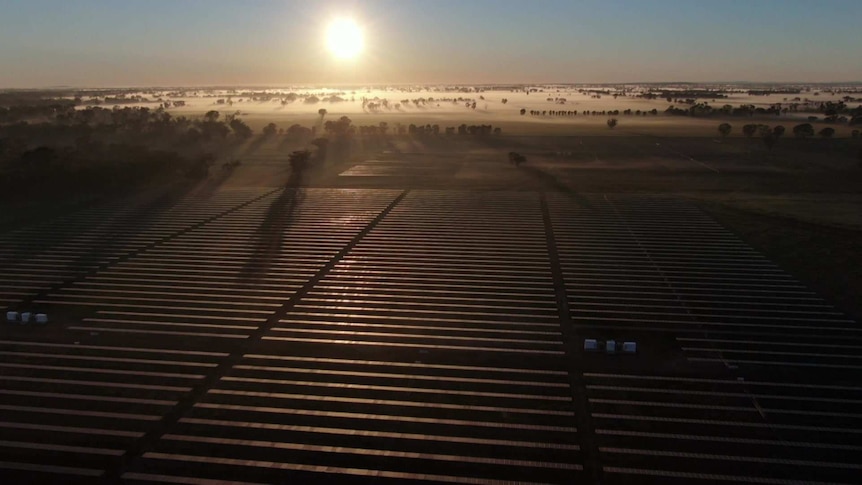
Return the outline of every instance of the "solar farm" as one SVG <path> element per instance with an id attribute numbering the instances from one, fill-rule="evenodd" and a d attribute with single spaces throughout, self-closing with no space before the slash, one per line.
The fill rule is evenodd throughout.
<path id="1" fill-rule="evenodd" d="M 138 196 L 100 204 L 0 233 L 0 305 L 13 321 L 0 326 L 0 471 L 5 483 L 388 483 L 541 484 L 862 483 L 862 415 L 853 411 L 862 401 L 860 327 L 688 200 L 669 195 L 564 191 L 551 186 L 520 190 L 431 183 L 445 168 L 378 161 L 348 167 L 332 183 L 293 187 L 228 185 L 179 197 Z M 21 312 L 46 315 L 48 324 L 21 323 Z M 429 183 L 398 186 L 400 178 L 428 177 Z"/>

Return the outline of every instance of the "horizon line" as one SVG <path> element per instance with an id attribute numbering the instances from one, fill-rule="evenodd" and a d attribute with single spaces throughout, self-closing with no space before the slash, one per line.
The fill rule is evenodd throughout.
<path id="1" fill-rule="evenodd" d="M 382 82 L 357 84 L 345 83 L 252 83 L 226 84 L 146 85 L 52 85 L 31 87 L 9 86 L 0 86 L 0 91 L 12 91 L 69 90 L 142 89 L 215 89 L 255 88 L 274 89 L 294 88 L 307 89 L 316 87 L 323 88 L 362 88 L 408 86 L 430 87 L 435 86 L 588 86 L 651 85 L 695 84 L 706 85 L 780 85 L 787 86 L 832 85 L 862 85 L 862 80 L 842 81 L 755 81 L 737 80 L 698 81 L 671 80 L 667 81 L 650 81 L 602 82 L 495 82 L 491 83 L 473 82 L 443 82 L 421 83 L 413 82 L 391 83 Z"/>

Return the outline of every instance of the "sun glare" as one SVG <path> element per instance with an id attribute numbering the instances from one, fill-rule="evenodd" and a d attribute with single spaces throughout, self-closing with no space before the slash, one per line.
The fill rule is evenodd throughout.
<path id="1" fill-rule="evenodd" d="M 343 59 L 353 59 L 361 52 L 364 44 L 362 31 L 358 24 L 352 19 L 339 19 L 332 22 L 329 26 L 327 32 L 327 45 L 329 50 L 336 58 Z"/>

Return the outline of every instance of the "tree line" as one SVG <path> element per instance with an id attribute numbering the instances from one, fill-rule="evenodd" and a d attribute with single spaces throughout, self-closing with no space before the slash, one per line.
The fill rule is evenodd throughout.
<path id="1" fill-rule="evenodd" d="M 94 105 L 81 110 L 64 103 L 57 108 L 52 105 L 36 105 L 36 110 L 15 110 L 16 114 L 40 112 L 39 121 L 22 121 L 0 124 L 0 178 L 5 189 L 11 190 L 33 183 L 75 184 L 93 190 L 101 187 L 112 188 L 138 183 L 158 176 L 197 178 L 206 176 L 217 158 L 215 154 L 228 151 L 230 147 L 241 144 L 253 136 L 252 129 L 234 113 L 223 116 L 218 111 L 210 111 L 199 119 L 174 117 L 163 109 L 150 109 L 145 107 L 103 108 Z M 234 168 L 238 163 L 229 162 L 227 168 Z"/>

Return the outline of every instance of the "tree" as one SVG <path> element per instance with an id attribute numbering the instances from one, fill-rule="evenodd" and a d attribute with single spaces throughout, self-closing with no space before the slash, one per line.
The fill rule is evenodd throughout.
<path id="1" fill-rule="evenodd" d="M 746 137 L 750 138 L 756 133 L 758 129 L 758 125 L 754 124 L 747 124 L 743 126 L 743 133 Z"/>
<path id="2" fill-rule="evenodd" d="M 213 165 L 215 161 L 215 156 L 209 153 L 205 153 L 200 156 L 191 163 L 186 172 L 187 177 L 194 179 L 206 178 L 209 174 L 209 167 Z"/>
<path id="3" fill-rule="evenodd" d="M 506 104 L 508 101 L 508 99 L 506 98 L 504 98 L 501 100 L 502 104 Z"/>
<path id="4" fill-rule="evenodd" d="M 527 110 L 523 108 L 521 109 L 520 110 L 520 115 L 525 115 L 526 111 Z"/>
<path id="5" fill-rule="evenodd" d="M 252 131 L 250 127 L 238 118 L 233 118 L 229 124 L 230 127 L 238 138 L 245 139 L 252 137 Z"/>
<path id="6" fill-rule="evenodd" d="M 220 116 L 219 112 L 215 110 L 210 110 L 204 115 L 204 119 L 209 122 L 213 122 L 217 121 Z"/>
<path id="7" fill-rule="evenodd" d="M 336 121 L 329 120 L 324 123 L 324 130 L 327 132 L 337 136 L 345 136 L 351 132 L 351 124 L 352 120 L 348 116 L 343 116 Z"/>
<path id="8" fill-rule="evenodd" d="M 293 124 L 286 130 L 286 134 L 290 137 L 295 137 L 306 136 L 310 134 L 311 130 L 298 124 Z"/>
<path id="9" fill-rule="evenodd" d="M 276 135 L 278 131 L 277 127 L 274 123 L 270 123 L 264 127 L 262 131 L 264 136 L 266 137 L 270 137 Z"/>
<path id="10" fill-rule="evenodd" d="M 732 130 L 732 126 L 728 123 L 723 123 L 719 125 L 718 130 L 722 137 L 726 138 L 731 132 Z"/>
<path id="11" fill-rule="evenodd" d="M 607 120 L 607 126 L 611 129 L 615 128 L 617 126 L 618 122 L 619 121 L 615 118 L 611 118 Z"/>
<path id="12" fill-rule="evenodd" d="M 780 138 L 786 132 L 785 127 L 781 125 L 777 125 L 772 129 L 772 133 L 776 138 Z"/>
<path id="13" fill-rule="evenodd" d="M 327 109 L 323 108 L 322 108 L 318 110 L 318 114 L 320 115 L 321 119 L 325 117 L 326 113 L 327 115 L 328 113 Z"/>
<path id="14" fill-rule="evenodd" d="M 814 136 L 815 132 L 813 127 L 810 123 L 801 124 L 797 125 L 793 128 L 793 133 L 796 138 L 803 139 L 809 137 Z"/>
<path id="15" fill-rule="evenodd" d="M 826 139 L 832 138 L 835 133 L 835 129 L 830 127 L 826 127 L 821 130 L 817 133 L 823 138 Z"/>
<path id="16" fill-rule="evenodd" d="M 307 150 L 299 150 L 291 153 L 288 158 L 290 166 L 294 172 L 300 172 L 308 167 L 311 153 Z"/>
<path id="17" fill-rule="evenodd" d="M 20 159 L 25 170 L 34 171 L 45 171 L 58 157 L 57 151 L 52 148 L 45 146 L 41 146 L 31 150 L 27 151 L 21 154 Z"/>
<path id="18" fill-rule="evenodd" d="M 516 152 L 509 152 L 508 156 L 509 162 L 515 165 L 516 166 L 518 166 L 526 161 L 526 158 L 522 155 Z"/>
<path id="19" fill-rule="evenodd" d="M 230 128 L 224 123 L 213 121 L 206 121 L 199 125 L 201 137 L 206 140 L 213 139 L 226 138 L 230 131 Z M 191 130 L 189 132 L 190 137 L 194 136 Z"/>

